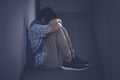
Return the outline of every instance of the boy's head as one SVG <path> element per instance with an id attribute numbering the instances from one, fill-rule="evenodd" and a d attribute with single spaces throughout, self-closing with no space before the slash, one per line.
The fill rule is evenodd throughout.
<path id="1" fill-rule="evenodd" d="M 37 18 L 46 24 L 48 24 L 50 20 L 57 18 L 57 16 L 53 9 L 49 7 L 47 7 L 43 8 L 41 11 L 40 9 L 39 18 Z"/>

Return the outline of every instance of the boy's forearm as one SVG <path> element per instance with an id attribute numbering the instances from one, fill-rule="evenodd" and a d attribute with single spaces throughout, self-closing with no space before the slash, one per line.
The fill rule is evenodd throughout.
<path id="1" fill-rule="evenodd" d="M 58 30 L 62 27 L 59 22 L 55 22 L 48 24 L 52 27 L 52 31 L 51 29 L 50 33 L 55 32 Z"/>

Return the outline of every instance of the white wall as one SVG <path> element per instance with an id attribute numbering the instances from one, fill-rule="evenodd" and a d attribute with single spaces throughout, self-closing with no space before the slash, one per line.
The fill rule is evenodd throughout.
<path id="1" fill-rule="evenodd" d="M 91 0 L 39 0 L 41 1 L 40 5 L 41 3 L 41 8 L 48 6 L 53 8 L 58 12 L 87 12 L 91 11 Z"/>
<path id="2" fill-rule="evenodd" d="M 26 26 L 25 17 L 27 5 L 29 4 L 29 6 L 34 4 L 34 0 L 28 0 L 30 1 L 24 0 L 1 0 L 0 3 L 0 80 L 18 80 L 25 66 L 26 62 Z M 34 14 L 33 16 L 34 8 L 33 6 L 32 6 L 33 8 L 29 8 L 29 10 L 28 10 L 30 14 L 27 15 L 31 17 L 28 19 L 29 23 L 32 18 L 33 20 Z M 28 4 L 26 4 L 27 2 Z"/>
<path id="3" fill-rule="evenodd" d="M 35 21 L 36 11 L 35 7 L 36 9 L 35 0 L 27 0 L 26 4 L 27 4 L 26 8 L 27 6 L 26 13 L 26 19 L 28 23 L 27 22 L 27 26 L 28 28 L 30 24 L 34 19 Z"/>
<path id="4" fill-rule="evenodd" d="M 120 22 L 119 24 L 120 18 L 120 9 L 119 11 L 120 5 L 120 1 L 118 0 L 97 0 L 95 1 L 94 16 L 94 27 L 96 34 L 95 32 L 96 36 L 97 46 L 99 51 L 99 55 L 100 55 L 104 72 L 104 79 L 107 80 L 120 80 L 120 63 L 119 65 L 120 61 L 120 36 L 119 38 L 120 30 L 119 32 L 120 28 Z"/>

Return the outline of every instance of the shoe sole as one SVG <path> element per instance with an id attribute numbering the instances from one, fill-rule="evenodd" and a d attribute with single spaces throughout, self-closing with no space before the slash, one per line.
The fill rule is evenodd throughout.
<path id="1" fill-rule="evenodd" d="M 71 71 L 83 71 L 89 69 L 87 68 L 82 68 L 80 69 L 72 68 L 61 66 L 61 69 Z"/>

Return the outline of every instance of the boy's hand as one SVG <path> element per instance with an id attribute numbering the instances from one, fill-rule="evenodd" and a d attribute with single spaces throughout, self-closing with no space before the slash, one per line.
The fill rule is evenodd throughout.
<path id="1" fill-rule="evenodd" d="M 52 28 L 51 32 L 54 32 L 58 30 L 62 27 L 62 25 L 60 21 L 61 20 L 56 19 L 51 21 L 50 20 L 49 24 Z"/>

